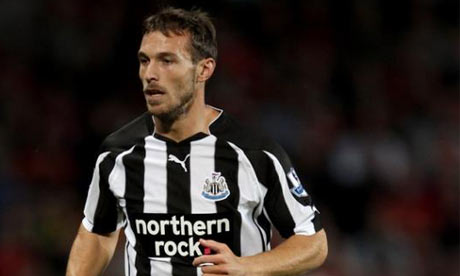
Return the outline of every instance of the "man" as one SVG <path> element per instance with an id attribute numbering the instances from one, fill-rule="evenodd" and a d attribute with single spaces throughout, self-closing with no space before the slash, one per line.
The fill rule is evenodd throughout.
<path id="1" fill-rule="evenodd" d="M 100 275 L 111 259 L 122 227 L 126 236 L 125 255 L 125 272 L 126 276 L 143 275 L 297 275 L 317 267 L 323 263 L 327 254 L 326 236 L 320 225 L 317 211 L 282 149 L 268 139 L 244 129 L 222 110 L 206 105 L 204 99 L 205 82 L 212 76 L 216 65 L 217 46 L 214 26 L 204 12 L 167 8 L 146 19 L 144 33 L 138 54 L 140 65 L 139 72 L 147 105 L 149 111 L 107 137 L 97 160 L 84 212 L 85 216 L 70 253 L 67 275 Z M 271 228 L 273 224 L 286 240 L 270 251 Z"/>

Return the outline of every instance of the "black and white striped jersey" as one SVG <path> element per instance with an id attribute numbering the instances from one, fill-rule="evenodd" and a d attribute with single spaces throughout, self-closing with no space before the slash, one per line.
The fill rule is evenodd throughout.
<path id="1" fill-rule="evenodd" d="M 89 231 L 102 234 L 112 232 L 123 227 L 126 236 L 125 257 L 125 276 L 154 275 L 201 275 L 200 271 L 191 265 L 192 260 L 199 255 L 210 253 L 208 248 L 200 248 L 198 240 L 204 238 L 226 243 L 237 256 L 253 255 L 270 249 L 271 226 L 275 226 L 284 238 L 295 234 L 312 235 L 321 229 L 318 212 L 297 176 L 285 152 L 274 142 L 244 128 L 224 112 L 220 110 L 220 116 L 209 125 L 209 134 L 199 133 L 178 143 L 155 133 L 152 115 L 146 113 L 107 137 L 103 143 L 97 160 L 84 211 L 83 225 Z"/>

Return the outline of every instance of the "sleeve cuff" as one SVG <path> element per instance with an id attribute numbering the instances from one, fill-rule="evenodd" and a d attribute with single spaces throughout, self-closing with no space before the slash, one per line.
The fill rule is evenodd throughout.
<path id="1" fill-rule="evenodd" d="M 82 224 L 85 228 L 87 231 L 92 232 L 94 231 L 92 231 L 93 227 L 93 224 L 85 217 L 84 219 L 83 217 Z"/>
<path id="2" fill-rule="evenodd" d="M 307 236 L 313 235 L 323 229 L 318 212 L 315 212 L 313 216 L 307 219 L 302 223 L 296 227 L 295 226 L 294 232 L 295 234 L 304 235 L 309 235 Z"/>
<path id="3" fill-rule="evenodd" d="M 89 219 L 85 217 L 82 221 L 82 225 L 84 226 L 86 230 L 92 233 L 96 233 L 92 230 L 94 229 L 94 224 L 88 220 Z M 117 223 L 116 229 L 113 230 L 116 231 L 120 229 L 125 226 L 126 222 L 127 221 L 121 221 Z"/>

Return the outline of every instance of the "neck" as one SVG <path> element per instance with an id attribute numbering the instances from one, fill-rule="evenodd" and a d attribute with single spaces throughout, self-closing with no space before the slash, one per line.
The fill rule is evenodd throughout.
<path id="1" fill-rule="evenodd" d="M 155 128 L 155 132 L 161 135 L 178 142 L 192 136 L 197 133 L 201 132 L 209 134 L 209 124 L 218 116 L 219 112 L 213 108 L 205 104 L 204 99 L 204 93 L 198 93 L 197 97 L 193 101 L 185 113 L 180 115 L 177 119 L 171 122 L 167 122 L 159 118 L 154 116 Z"/>

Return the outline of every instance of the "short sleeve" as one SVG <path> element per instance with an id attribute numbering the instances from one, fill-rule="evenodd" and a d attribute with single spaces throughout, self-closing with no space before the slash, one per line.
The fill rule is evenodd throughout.
<path id="1" fill-rule="evenodd" d="M 266 166 L 264 180 L 267 189 L 264 200 L 264 207 L 272 223 L 284 238 L 288 237 L 295 234 L 306 235 L 312 235 L 322 229 L 322 227 L 319 216 L 319 212 L 314 205 L 311 197 L 307 192 L 305 186 L 298 177 L 294 169 L 288 156 L 280 146 L 277 145 L 269 150 L 264 150 Z"/>
<path id="2" fill-rule="evenodd" d="M 123 213 L 119 207 L 117 200 L 110 189 L 109 182 L 109 176 L 114 167 L 114 157 L 108 151 L 100 154 L 97 159 L 87 197 L 86 203 L 84 209 L 84 218 L 82 222 L 83 226 L 89 231 L 95 233 L 102 234 L 114 232 L 123 226 L 124 220 Z"/>

